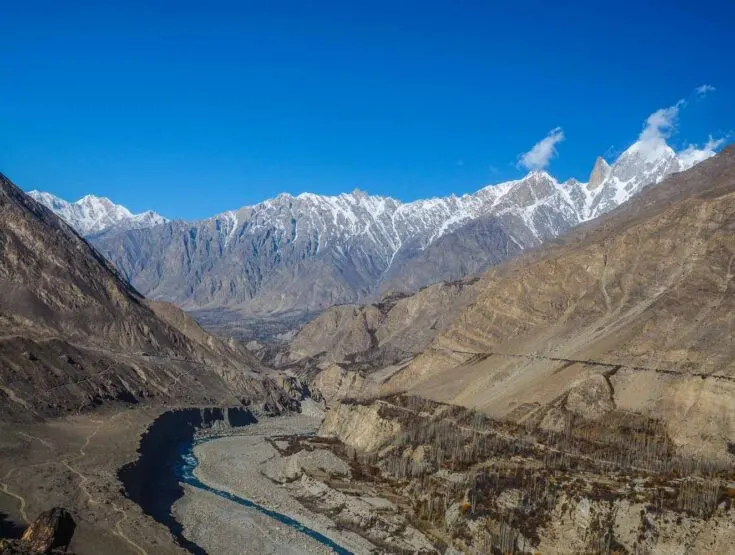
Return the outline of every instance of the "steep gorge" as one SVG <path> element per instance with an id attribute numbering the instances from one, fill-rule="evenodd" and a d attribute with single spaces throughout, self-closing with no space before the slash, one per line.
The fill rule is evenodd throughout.
<path id="1" fill-rule="evenodd" d="M 182 463 L 181 457 L 185 448 L 191 444 L 199 433 L 208 432 L 222 432 L 257 422 L 256 416 L 248 410 L 240 407 L 230 408 L 221 408 L 179 409 L 165 412 L 153 421 L 141 438 L 138 459 L 119 470 L 118 477 L 124 488 L 126 496 L 138 504 L 144 512 L 163 524 L 169 529 L 174 537 L 182 546 L 195 553 L 203 552 L 200 548 L 185 538 L 182 527 L 173 516 L 171 510 L 175 502 L 184 495 L 177 469 Z"/>

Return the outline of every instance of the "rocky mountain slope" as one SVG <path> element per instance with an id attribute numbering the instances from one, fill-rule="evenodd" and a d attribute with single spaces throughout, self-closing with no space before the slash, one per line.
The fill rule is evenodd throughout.
<path id="1" fill-rule="evenodd" d="M 166 223 L 167 219 L 152 211 L 148 211 L 138 214 L 131 213 L 126 207 L 114 203 L 107 198 L 87 195 L 77 201 L 71 203 L 49 193 L 34 190 L 27 193 L 30 197 L 48 207 L 75 229 L 83 236 L 90 236 L 109 230 L 123 231 L 129 229 L 143 229 Z"/>
<path id="2" fill-rule="evenodd" d="M 105 402 L 135 403 L 140 401 L 210 403 L 218 405 L 229 400 L 236 404 L 242 399 L 275 403 L 290 401 L 259 363 L 234 343 L 225 343 L 207 334 L 178 309 L 164 303 L 149 303 L 121 277 L 105 258 L 48 209 L 25 194 L 0 174 L 0 357 L 0 417 L 4 420 L 38 418 L 93 407 Z"/>
<path id="3" fill-rule="evenodd" d="M 391 198 L 368 195 L 359 191 L 332 197 L 307 194 L 282 196 L 194 223 L 176 221 L 144 229 L 107 228 L 93 238 L 95 244 L 141 292 L 152 298 L 169 300 L 188 310 L 226 308 L 255 316 L 316 311 L 336 304 L 357 302 L 389 292 L 413 290 L 443 280 L 454 280 L 485 269 L 614 208 L 639 192 L 642 188 L 686 167 L 696 160 L 680 157 L 663 141 L 640 141 L 624 152 L 611 166 L 599 158 L 587 184 L 572 180 L 561 183 L 545 172 L 531 172 L 525 178 L 484 188 L 472 194 L 404 203 Z"/>
<path id="4" fill-rule="evenodd" d="M 475 286 L 475 299 L 432 341 L 426 350 L 389 379 L 384 390 L 409 390 L 431 398 L 479 408 L 491 414 L 551 430 L 562 430 L 571 415 L 597 419 L 617 409 L 663 421 L 676 449 L 730 461 L 735 453 L 735 411 L 731 410 L 735 387 L 735 296 L 732 291 L 735 272 L 735 147 L 729 146 L 717 156 L 644 191 L 635 201 L 571 233 L 558 243 L 524 255 L 487 272 Z"/>
<path id="5" fill-rule="evenodd" d="M 293 371 L 307 381 L 314 379 L 313 385 L 327 401 L 351 396 L 360 391 L 364 393 L 369 389 L 377 392 L 379 379 L 385 374 L 397 369 L 423 351 L 437 334 L 448 326 L 474 300 L 476 279 L 468 279 L 445 283 L 440 283 L 429 286 L 412 295 L 386 295 L 377 303 L 365 305 L 341 305 L 327 309 L 308 323 L 284 346 L 268 346 L 255 352 L 269 365 Z"/>
<path id="6" fill-rule="evenodd" d="M 289 343 L 287 354 L 273 360 L 275 364 L 291 363 L 296 366 L 323 369 L 336 362 L 343 369 L 368 371 L 399 363 L 424 350 L 431 340 L 453 322 L 473 301 L 478 291 L 487 287 L 485 283 L 475 279 L 435 285 L 413 295 L 403 296 L 399 299 L 389 297 L 373 305 L 341 305 L 328 309 L 301 329 Z M 589 186 L 594 190 L 599 189 L 609 179 L 619 180 L 620 172 L 611 177 L 612 169 L 599 157 L 591 176 Z M 458 256 L 465 253 L 455 248 L 450 251 Z M 332 374 L 338 373 L 333 369 Z"/>
<path id="7" fill-rule="evenodd" d="M 389 297 L 374 305 L 333 307 L 302 328 L 281 359 L 306 373 L 316 373 L 310 384 L 324 395 L 330 407 L 319 433 L 332 453 L 350 462 L 350 480 L 330 475 L 329 488 L 350 495 L 370 489 L 372 495 L 386 498 L 441 551 L 449 546 L 466 553 L 727 553 L 734 539 L 735 464 L 735 296 L 732 291 L 735 268 L 735 145 L 715 157 L 643 191 L 636 199 L 542 247 L 501 264 L 456 290 L 456 284 L 435 285 L 410 296 Z M 334 492 L 309 498 L 326 512 Z M 591 182 L 611 171 L 600 161 Z"/>
<path id="8" fill-rule="evenodd" d="M 328 484 L 308 496 L 311 506 L 341 518 L 344 513 L 331 500 L 338 496 L 354 503 L 362 492 L 392 501 L 388 505 L 416 527 L 434 547 L 426 552 L 489 553 L 652 553 L 730 553 L 735 534 L 732 524 L 735 514 L 732 463 L 681 454 L 660 421 L 621 409 L 611 409 L 604 419 L 591 419 L 578 415 L 567 419 L 563 428 L 554 430 L 527 422 L 519 424 L 462 408 L 400 394 L 377 399 L 336 403 L 324 419 L 318 435 L 326 437 L 321 446 L 349 463 L 350 477 L 330 474 Z M 369 535 L 375 518 L 364 518 L 356 528 Z M 403 552 L 388 546 L 387 552 Z"/>

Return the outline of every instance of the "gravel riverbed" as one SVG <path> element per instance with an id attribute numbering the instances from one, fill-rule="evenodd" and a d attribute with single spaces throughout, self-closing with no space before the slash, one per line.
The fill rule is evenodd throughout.
<path id="1" fill-rule="evenodd" d="M 373 546 L 356 534 L 339 529 L 325 516 L 312 513 L 291 496 L 288 490 L 268 477 L 282 464 L 283 458 L 266 439 L 272 436 L 315 433 L 319 426 L 320 419 L 302 415 L 264 419 L 260 422 L 237 430 L 236 434 L 207 441 L 196 446 L 193 452 L 199 461 L 195 476 L 210 487 L 226 491 L 292 518 L 307 527 L 329 538 L 339 545 L 354 553 L 369 553 Z M 184 535 L 210 553 L 225 554 L 269 554 L 334 553 L 332 549 L 303 533 L 252 508 L 248 508 L 204 490 L 185 485 L 185 495 L 173 507 L 173 514 L 184 527 Z"/>

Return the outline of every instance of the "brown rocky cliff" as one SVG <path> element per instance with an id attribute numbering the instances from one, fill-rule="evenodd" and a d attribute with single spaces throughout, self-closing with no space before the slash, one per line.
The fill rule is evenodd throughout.
<path id="1" fill-rule="evenodd" d="M 69 512 L 62 508 L 56 507 L 40 514 L 23 535 L 21 539 L 30 549 L 43 553 L 59 548 L 67 549 L 71 542 L 76 526 L 74 520 Z"/>
<path id="2" fill-rule="evenodd" d="M 319 436 L 333 437 L 338 439 L 347 445 L 363 452 L 372 452 L 377 450 L 395 437 L 401 430 L 401 424 L 396 420 L 382 415 L 380 402 L 360 404 L 351 402 L 339 402 L 328 411 L 319 431 Z"/>

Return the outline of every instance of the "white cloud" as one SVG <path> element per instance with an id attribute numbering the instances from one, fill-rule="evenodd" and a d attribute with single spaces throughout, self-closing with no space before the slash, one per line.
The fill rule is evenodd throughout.
<path id="1" fill-rule="evenodd" d="M 678 154 L 682 166 L 682 170 L 687 169 L 715 155 L 717 149 L 725 143 L 725 138 L 715 139 L 710 134 L 708 140 L 701 149 L 692 143 L 685 149 Z"/>
<path id="2" fill-rule="evenodd" d="M 519 156 L 518 165 L 529 170 L 537 170 L 546 168 L 552 159 L 557 154 L 555 146 L 565 139 L 561 126 L 551 130 L 547 136 L 536 144 L 527 152 Z"/>
<path id="3" fill-rule="evenodd" d="M 662 108 L 654 112 L 647 118 L 635 147 L 641 152 L 654 157 L 661 153 L 661 149 L 668 148 L 666 140 L 673 135 L 676 131 L 680 110 L 688 104 L 682 99 L 674 105 L 667 108 Z M 725 138 L 715 139 L 710 135 L 708 140 L 701 148 L 696 145 L 691 144 L 683 150 L 677 153 L 681 163 L 682 169 L 687 169 L 715 155 L 716 149 L 724 144 Z M 702 96 L 715 88 L 709 85 L 703 85 L 694 90 Z"/>
<path id="4" fill-rule="evenodd" d="M 704 148 L 708 150 L 714 150 L 718 148 L 724 144 L 726 140 L 724 137 L 719 139 L 713 139 L 712 135 L 709 135 L 709 139 L 705 145 Z"/>
<path id="5" fill-rule="evenodd" d="M 652 113 L 647 119 L 639 137 L 640 142 L 652 144 L 657 144 L 665 141 L 665 139 L 671 136 L 675 129 L 679 113 L 681 107 L 685 106 L 686 102 L 682 99 L 674 105 L 667 108 L 662 108 Z"/>
<path id="6" fill-rule="evenodd" d="M 700 96 L 704 96 L 709 93 L 717 90 L 714 86 L 708 84 L 704 84 L 700 86 L 695 88 L 695 93 Z"/>

